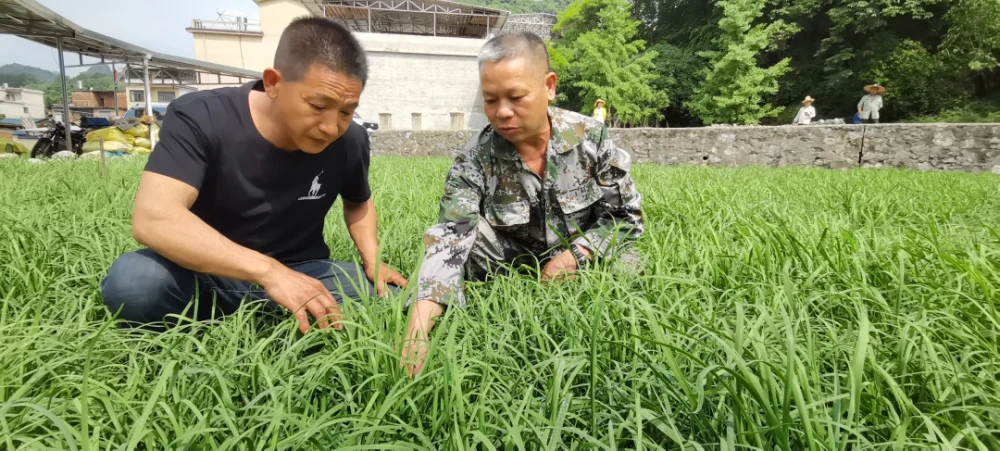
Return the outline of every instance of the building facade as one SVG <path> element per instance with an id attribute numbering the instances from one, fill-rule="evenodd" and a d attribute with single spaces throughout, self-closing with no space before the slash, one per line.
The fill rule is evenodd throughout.
<path id="1" fill-rule="evenodd" d="M 350 27 L 367 52 L 369 63 L 369 76 L 357 113 L 365 119 L 378 122 L 381 129 L 426 129 L 430 130 L 480 128 L 486 124 L 479 85 L 477 55 L 485 40 L 503 31 L 509 12 L 442 0 L 322 0 L 314 3 L 297 0 L 257 0 L 261 19 L 257 21 L 243 18 L 221 18 L 215 21 L 195 20 L 187 30 L 193 35 L 195 56 L 199 60 L 258 71 L 271 67 L 280 35 L 290 22 L 299 17 L 314 15 L 332 18 Z"/>
<path id="2" fill-rule="evenodd" d="M 151 81 L 151 102 L 156 103 L 168 103 L 177 98 L 185 94 L 197 91 L 198 87 L 192 86 L 165 83 L 158 84 Z M 145 93 L 144 88 L 141 82 L 124 84 L 124 95 L 127 100 L 128 107 L 145 106 Z"/>
<path id="3" fill-rule="evenodd" d="M 18 118 L 27 115 L 35 119 L 40 119 L 46 116 L 45 112 L 44 95 L 43 91 L 21 88 L 10 88 L 6 83 L 0 86 L 0 114 L 10 118 Z"/>
<path id="4" fill-rule="evenodd" d="M 127 111 L 128 105 L 126 93 L 121 91 L 117 92 L 117 104 L 115 103 L 115 91 L 94 91 L 73 91 L 71 97 L 71 107 L 73 113 L 77 112 L 86 113 L 92 117 L 100 117 L 104 118 L 117 117 L 121 117 Z"/>

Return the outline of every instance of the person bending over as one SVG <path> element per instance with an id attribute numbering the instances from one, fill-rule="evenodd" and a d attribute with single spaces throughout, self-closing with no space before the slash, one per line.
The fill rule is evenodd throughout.
<path id="1" fill-rule="evenodd" d="M 294 314 L 303 333 L 310 328 L 310 315 L 323 329 L 340 320 L 339 302 L 373 292 L 383 294 L 407 283 L 399 273 L 378 261 L 377 220 L 369 183 L 369 141 L 366 131 L 352 120 L 367 78 L 367 58 L 361 46 L 346 28 L 329 19 L 312 17 L 295 20 L 281 34 L 272 68 L 265 69 L 262 79 L 242 85 L 188 94 L 171 102 L 156 147 L 146 166 L 136 195 L 132 223 L 133 237 L 147 248 L 120 255 L 100 284 L 106 307 L 130 325 L 174 325 L 179 314 L 198 320 L 233 314 L 245 299 L 264 300 L 271 309 L 283 307 Z M 364 266 L 330 261 L 330 251 L 323 237 L 325 218 L 338 196 L 343 199 L 343 216 Z"/>
<path id="2" fill-rule="evenodd" d="M 546 280 L 573 274 L 596 259 L 610 259 L 643 233 L 641 197 L 630 175 L 631 156 L 614 145 L 605 126 L 591 117 L 549 106 L 556 96 L 557 75 L 551 71 L 548 53 L 543 41 L 531 32 L 497 36 L 483 45 L 478 58 L 482 95 L 489 124 L 473 138 L 455 160 L 446 179 L 438 220 L 424 235 L 426 250 L 411 311 L 401 363 L 412 376 L 422 368 L 425 353 L 424 343 L 436 317 L 448 306 L 464 307 L 463 281 L 481 279 L 499 265 L 529 263 L 535 258 L 544 263 L 542 278 Z"/>

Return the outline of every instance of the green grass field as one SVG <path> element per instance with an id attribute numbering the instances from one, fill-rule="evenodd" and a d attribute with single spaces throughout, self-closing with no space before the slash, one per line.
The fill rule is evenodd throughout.
<path id="1" fill-rule="evenodd" d="M 298 334 L 293 320 L 272 322 L 249 309 L 217 323 L 188 326 L 159 335 L 118 331 L 100 301 L 99 282 L 117 254 L 139 247 L 130 237 L 130 208 L 144 159 L 111 161 L 107 181 L 94 161 L 32 165 L 23 160 L 0 163 L 0 449 L 660 449 L 721 450 L 1000 449 L 1000 177 L 991 174 L 921 173 L 887 170 L 736 169 L 640 166 L 635 169 L 649 230 L 636 246 L 648 261 L 644 274 L 589 273 L 575 283 L 542 285 L 528 275 L 470 285 L 468 309 L 450 311 L 436 330 L 427 365 L 415 380 L 403 375 L 397 351 L 405 322 L 402 298 L 351 303 L 345 331 Z M 385 261 L 411 275 L 422 253 L 421 232 L 434 220 L 448 160 L 376 158 L 371 169 Z M 330 216 L 327 239 L 336 259 L 354 259 L 355 252 L 337 211 Z"/>

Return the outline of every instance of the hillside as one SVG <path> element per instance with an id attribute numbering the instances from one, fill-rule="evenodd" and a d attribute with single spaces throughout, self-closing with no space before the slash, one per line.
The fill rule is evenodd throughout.
<path id="1" fill-rule="evenodd" d="M 0 74 L 15 75 L 26 75 L 31 76 L 38 80 L 38 81 L 49 82 L 57 78 L 58 74 L 55 72 L 35 67 L 22 65 L 16 63 L 6 64 L 7 65 L 0 66 Z"/>
<path id="2" fill-rule="evenodd" d="M 0 66 L 0 84 L 6 83 L 9 87 L 37 89 L 44 92 L 45 104 L 50 105 L 61 102 L 61 86 L 56 73 L 35 67 L 21 65 L 16 63 Z M 83 82 L 82 90 L 111 90 L 113 85 L 112 71 L 109 66 L 94 66 L 67 80 L 68 87 L 72 90 L 80 89 L 78 82 Z"/>
<path id="3" fill-rule="evenodd" d="M 89 68 L 85 71 L 80 74 L 89 76 L 93 75 L 112 76 L 113 73 L 109 65 L 101 65 L 97 66 L 93 66 Z"/>

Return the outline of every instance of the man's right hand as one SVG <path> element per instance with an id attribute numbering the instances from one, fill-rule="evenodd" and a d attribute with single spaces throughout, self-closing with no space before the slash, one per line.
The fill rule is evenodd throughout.
<path id="1" fill-rule="evenodd" d="M 278 263 L 274 263 L 274 267 L 260 282 L 270 299 L 292 312 L 298 321 L 299 329 L 302 333 L 307 333 L 310 327 L 308 315 L 313 316 L 318 322 L 320 328 L 325 330 L 332 322 L 335 329 L 341 330 L 343 326 L 339 323 L 342 319 L 341 311 L 335 299 L 321 282 L 316 279 L 288 268 Z"/>

